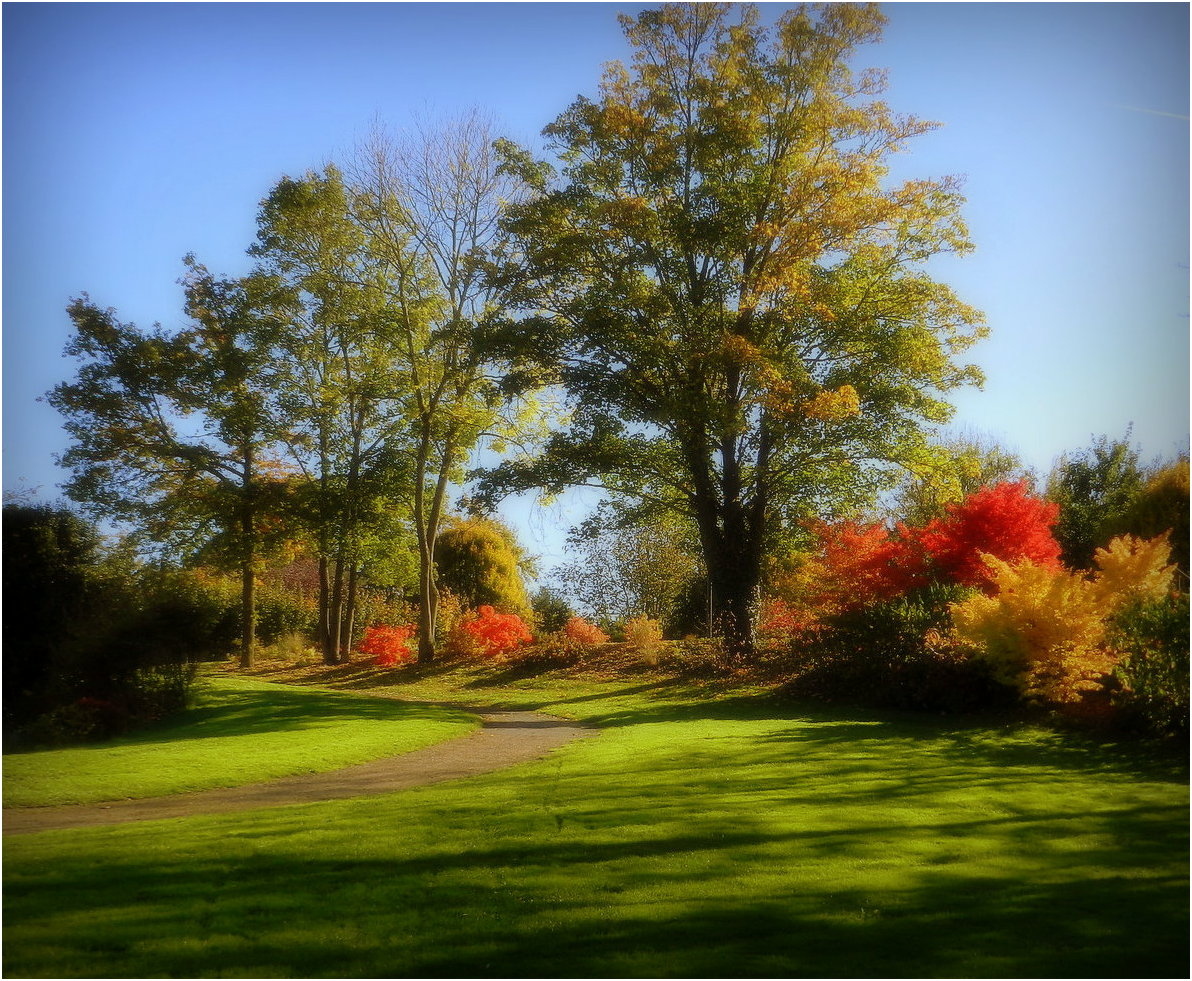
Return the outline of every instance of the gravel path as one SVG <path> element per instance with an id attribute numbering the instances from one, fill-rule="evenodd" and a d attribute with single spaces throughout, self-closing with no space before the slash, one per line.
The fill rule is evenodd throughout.
<path id="1" fill-rule="evenodd" d="M 465 736 L 400 755 L 325 773 L 303 774 L 232 788 L 222 788 L 163 797 L 55 807 L 7 808 L 2 811 L 4 835 L 33 833 L 48 830 L 197 815 L 382 794 L 398 790 L 491 772 L 538 758 L 575 739 L 597 735 L 598 729 L 575 722 L 537 713 L 466 708 L 481 718 L 483 727 Z"/>

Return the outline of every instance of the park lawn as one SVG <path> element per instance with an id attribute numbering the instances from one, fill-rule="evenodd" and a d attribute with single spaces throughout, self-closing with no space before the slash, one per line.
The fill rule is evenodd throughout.
<path id="1" fill-rule="evenodd" d="M 110 742 L 73 748 L 4 755 L 3 802 L 6 807 L 102 802 L 240 785 L 299 773 L 325 771 L 417 749 L 467 732 L 479 725 L 475 717 L 453 709 L 279 685 L 212 672 L 202 679 L 195 707 L 161 724 Z"/>
<path id="2" fill-rule="evenodd" d="M 495 688 L 474 672 L 446 672 L 414 682 L 420 698 L 431 689 L 526 707 L 538 683 L 540 704 L 601 724 L 601 736 L 572 743 L 541 761 L 487 776 L 374 798 L 13 838 L 5 841 L 5 968 L 11 976 L 592 977 L 633 976 L 1078 976 L 1172 977 L 1186 974 L 1188 903 L 1187 775 L 1183 760 L 1022 725 L 841 711 L 786 704 L 753 695 L 717 696 L 665 678 L 548 677 Z"/>

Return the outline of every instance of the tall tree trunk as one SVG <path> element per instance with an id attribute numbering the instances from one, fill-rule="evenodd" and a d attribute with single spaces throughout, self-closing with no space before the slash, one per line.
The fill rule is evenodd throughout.
<path id="1" fill-rule="evenodd" d="M 241 667 L 245 669 L 253 669 L 255 658 L 256 605 L 255 562 L 255 551 L 251 538 L 246 544 L 246 554 L 243 561 L 241 594 L 242 626 Z"/>
<path id="2" fill-rule="evenodd" d="M 334 653 L 335 649 L 332 645 L 331 614 L 331 590 L 329 560 L 325 553 L 319 555 L 319 621 L 318 628 L 320 648 L 323 654 L 324 662 L 328 664 L 335 664 Z"/>
<path id="3" fill-rule="evenodd" d="M 339 663 L 343 621 L 344 593 L 344 560 L 342 552 L 335 557 L 331 585 L 330 608 L 328 619 L 329 627 L 328 643 L 325 652 L 325 659 L 330 665 Z"/>
<path id="4" fill-rule="evenodd" d="M 415 475 L 414 522 L 417 533 L 420 560 L 419 581 L 419 627 L 418 660 L 429 664 L 436 656 L 435 634 L 437 629 L 439 604 L 435 565 L 435 547 L 449 479 L 449 473 L 454 460 L 454 431 L 448 432 L 444 439 L 441 459 L 434 489 L 428 507 L 426 483 L 429 467 L 431 439 L 429 431 L 424 429 L 418 455 Z"/>
<path id="5" fill-rule="evenodd" d="M 436 656 L 435 633 L 437 626 L 438 604 L 439 597 L 434 575 L 433 551 L 426 540 L 427 536 L 424 528 L 420 528 L 419 537 L 420 562 L 419 577 L 418 661 L 428 663 L 432 662 Z"/>

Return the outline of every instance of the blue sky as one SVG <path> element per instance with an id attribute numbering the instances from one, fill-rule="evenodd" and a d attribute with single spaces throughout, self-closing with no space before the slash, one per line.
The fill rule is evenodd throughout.
<path id="1" fill-rule="evenodd" d="M 181 326 L 181 256 L 191 251 L 216 272 L 246 272 L 257 204 L 277 179 L 346 155 L 376 117 L 398 130 L 417 112 L 485 107 L 511 137 L 526 144 L 580 93 L 594 95 L 603 63 L 627 54 L 616 16 L 641 4 L 3 4 L 3 489 L 31 488 L 52 499 L 63 476 L 52 463 L 66 445 L 55 411 L 35 399 L 74 370 L 60 355 L 70 329 L 63 307 L 81 291 L 140 325 Z M 863 49 L 856 64 L 890 69 L 889 101 L 896 109 L 945 123 L 896 160 L 900 177 L 964 174 L 974 255 L 937 264 L 935 273 L 986 314 L 993 333 L 973 354 L 988 374 L 986 389 L 959 395 L 956 425 L 991 433 L 1044 474 L 1059 453 L 1087 446 L 1093 434 L 1123 435 L 1129 424 L 1144 457 L 1172 456 L 1188 444 L 1189 7 L 1185 4 L 891 4 L 885 41 Z M 537 513 L 511 503 L 525 545 L 554 564 L 560 533 L 578 516 L 561 507 Z M 786 5 L 762 4 L 764 16 L 776 16 Z"/>

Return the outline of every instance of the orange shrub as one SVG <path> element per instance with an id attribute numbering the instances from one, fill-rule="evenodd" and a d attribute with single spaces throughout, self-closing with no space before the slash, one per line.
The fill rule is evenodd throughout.
<path id="1" fill-rule="evenodd" d="M 563 629 L 564 635 L 570 640 L 581 645 L 596 645 L 608 642 L 609 636 L 598 627 L 579 616 L 573 616 L 568 620 Z"/>
<path id="2" fill-rule="evenodd" d="M 382 624 L 371 626 L 367 629 L 358 647 L 361 653 L 373 658 L 377 666 L 388 667 L 413 661 L 414 655 L 406 641 L 417 634 L 417 626 L 407 625 L 395 627 Z"/>
<path id="3" fill-rule="evenodd" d="M 533 637 L 524 621 L 518 615 L 498 613 L 492 606 L 481 605 L 471 617 L 460 618 L 449 636 L 448 646 L 456 653 L 475 654 L 497 658 L 523 645 L 532 643 Z"/>

